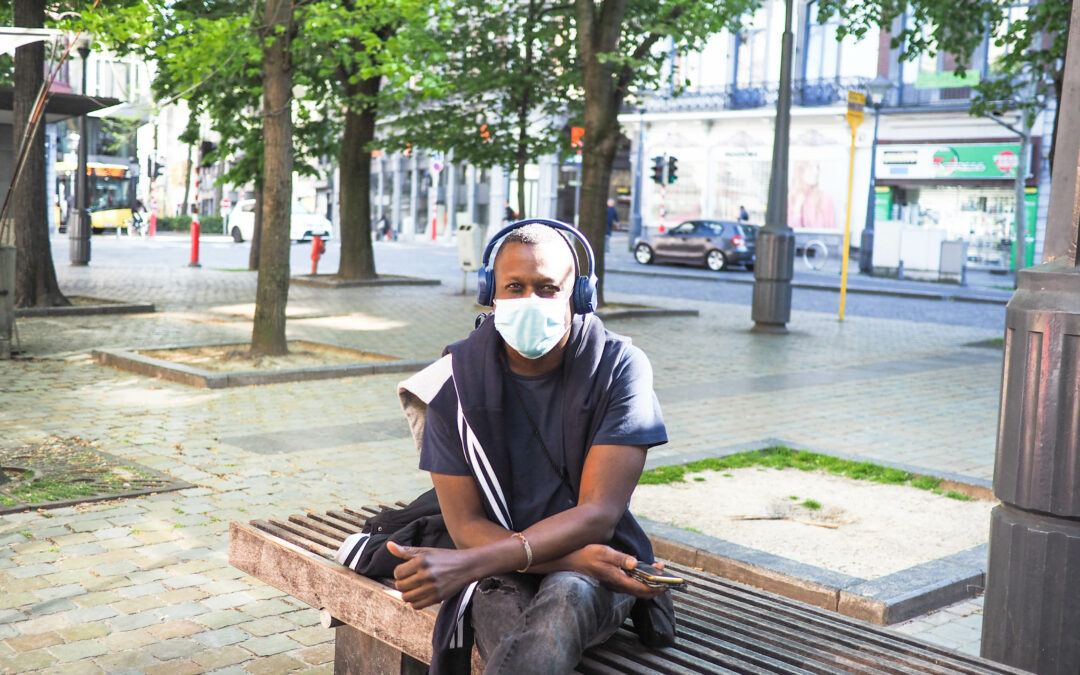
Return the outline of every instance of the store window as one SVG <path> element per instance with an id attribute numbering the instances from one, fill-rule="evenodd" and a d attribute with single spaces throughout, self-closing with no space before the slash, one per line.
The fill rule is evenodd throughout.
<path id="1" fill-rule="evenodd" d="M 840 65 L 841 43 L 837 41 L 837 33 L 840 22 L 839 16 L 835 13 L 823 23 L 819 14 L 819 2 L 811 2 L 808 6 L 806 37 L 806 47 L 803 74 L 804 79 L 810 81 L 836 78 L 839 74 Z"/>

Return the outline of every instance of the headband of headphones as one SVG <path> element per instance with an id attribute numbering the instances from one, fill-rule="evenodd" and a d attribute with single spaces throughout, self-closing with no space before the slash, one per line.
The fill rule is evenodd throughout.
<path id="1" fill-rule="evenodd" d="M 576 279 L 571 298 L 572 311 L 581 315 L 595 310 L 597 301 L 594 253 L 588 241 L 580 231 L 572 226 L 557 220 L 538 218 L 532 218 L 513 223 L 503 228 L 493 236 L 485 248 L 482 258 L 482 266 L 478 273 L 478 303 L 485 306 L 491 306 L 494 300 L 495 288 L 493 265 L 490 259 L 493 251 L 506 235 L 517 229 L 533 224 L 540 224 L 568 233 L 580 243 L 585 251 L 588 264 L 588 274 L 580 276 Z M 577 266 L 577 256 L 571 243 L 571 253 Z"/>

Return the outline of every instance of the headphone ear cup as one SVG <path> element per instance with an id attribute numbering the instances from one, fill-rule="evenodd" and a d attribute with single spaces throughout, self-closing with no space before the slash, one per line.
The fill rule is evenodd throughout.
<path id="1" fill-rule="evenodd" d="M 493 306 L 494 285 L 493 272 L 489 267 L 485 266 L 478 269 L 477 294 L 477 301 L 480 306 Z"/>
<path id="2" fill-rule="evenodd" d="M 572 309 L 573 313 L 580 314 L 587 314 L 595 311 L 597 304 L 597 298 L 596 281 L 595 277 L 583 276 L 578 277 L 575 282 L 571 300 Z"/>

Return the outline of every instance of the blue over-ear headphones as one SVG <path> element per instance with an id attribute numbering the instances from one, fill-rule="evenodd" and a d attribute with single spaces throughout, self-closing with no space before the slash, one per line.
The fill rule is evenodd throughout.
<path id="1" fill-rule="evenodd" d="M 512 223 L 498 232 L 488 243 L 482 256 L 482 266 L 478 271 L 478 303 L 483 306 L 493 306 L 495 291 L 494 270 L 490 258 L 497 244 L 512 231 L 530 224 L 542 224 L 555 229 L 567 232 L 580 242 L 585 251 L 588 263 L 588 274 L 576 277 L 571 297 L 571 309 L 574 314 L 585 314 L 595 311 L 597 304 L 597 279 L 595 275 L 595 260 L 593 251 L 588 241 L 582 233 L 572 226 L 556 220 L 537 218 L 533 218 Z M 576 268 L 577 256 L 571 243 L 567 242 L 574 257 Z"/>

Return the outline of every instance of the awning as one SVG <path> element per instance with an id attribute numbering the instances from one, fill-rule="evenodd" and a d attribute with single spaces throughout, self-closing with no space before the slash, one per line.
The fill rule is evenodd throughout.
<path id="1" fill-rule="evenodd" d="M 52 123 L 73 117 L 76 117 L 121 104 L 120 100 L 109 97 L 92 97 L 75 94 L 53 93 L 48 98 L 45 111 L 45 123 Z M 0 89 L 0 124 L 13 124 L 12 112 L 14 93 L 13 89 Z"/>
<path id="2" fill-rule="evenodd" d="M 2 26 L 0 30 L 0 53 L 14 54 L 15 50 L 19 47 L 36 42 L 50 40 L 58 36 L 63 35 L 63 31 L 52 29 L 43 29 L 10 27 Z"/>

